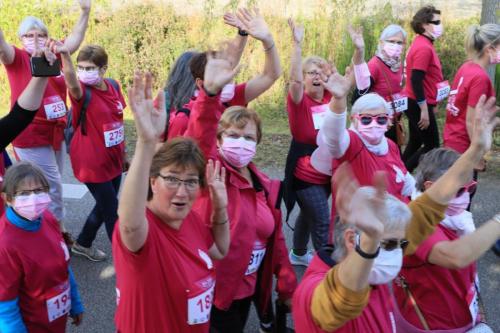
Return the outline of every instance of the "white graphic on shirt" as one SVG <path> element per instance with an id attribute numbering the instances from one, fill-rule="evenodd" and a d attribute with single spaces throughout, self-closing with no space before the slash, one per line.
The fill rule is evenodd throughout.
<path id="1" fill-rule="evenodd" d="M 213 268 L 213 264 L 211 259 L 208 254 L 203 251 L 200 249 L 198 249 L 198 253 L 201 258 L 206 264 L 208 269 L 212 269 Z"/>
<path id="2" fill-rule="evenodd" d="M 70 257 L 69 251 L 66 245 L 62 240 L 60 243 L 60 245 L 63 250 L 65 257 L 65 261 L 69 261 Z"/>
<path id="3" fill-rule="evenodd" d="M 396 183 L 400 183 L 404 182 L 406 178 L 403 172 L 400 168 L 395 165 L 392 166 L 393 169 L 396 173 Z"/>
<path id="4" fill-rule="evenodd" d="M 457 95 L 461 85 L 462 85 L 464 78 L 465 77 L 461 77 L 459 81 L 458 85 L 456 89 L 451 91 L 450 92 L 447 105 L 447 111 L 452 115 L 456 117 L 459 113 L 460 112 L 459 108 L 455 106 L 456 98 Z"/>

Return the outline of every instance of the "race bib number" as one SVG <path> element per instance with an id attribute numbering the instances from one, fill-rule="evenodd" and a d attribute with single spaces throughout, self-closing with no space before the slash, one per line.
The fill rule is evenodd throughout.
<path id="1" fill-rule="evenodd" d="M 106 124 L 103 126 L 104 138 L 106 147 L 112 147 L 121 144 L 124 140 L 124 128 L 122 123 L 120 122 L 113 122 L 115 123 Z"/>
<path id="2" fill-rule="evenodd" d="M 70 287 L 69 287 L 58 295 L 51 298 L 46 301 L 48 314 L 49 322 L 51 322 L 65 315 L 70 311 L 71 307 Z"/>
<path id="3" fill-rule="evenodd" d="M 252 274 L 258 270 L 262 262 L 266 252 L 266 248 L 261 248 L 263 249 L 254 249 L 252 252 L 249 264 L 246 271 L 245 275 L 249 275 Z"/>
<path id="4" fill-rule="evenodd" d="M 397 113 L 403 112 L 407 110 L 408 108 L 408 98 L 406 95 L 398 93 L 399 94 L 394 94 L 393 93 L 392 98 L 394 105 L 394 111 Z"/>
<path id="5" fill-rule="evenodd" d="M 62 99 L 57 95 L 49 97 L 48 97 L 44 99 L 44 108 L 46 115 L 47 119 L 51 120 L 60 118 L 65 116 L 66 114 L 66 107 Z"/>
<path id="6" fill-rule="evenodd" d="M 314 128 L 317 130 L 319 130 L 324 122 L 324 117 L 326 116 L 328 109 L 328 104 L 324 104 L 324 105 L 315 106 L 311 107 L 311 111 L 313 120 Z"/>
<path id="7" fill-rule="evenodd" d="M 191 325 L 201 324 L 205 323 L 209 321 L 213 298 L 214 294 L 214 290 L 215 284 L 213 284 L 208 290 L 194 297 L 188 299 L 188 324 Z"/>
<path id="8" fill-rule="evenodd" d="M 449 94 L 451 89 L 449 84 L 448 81 L 444 81 L 439 83 L 436 85 L 437 92 L 436 99 L 437 102 L 440 102 L 447 98 Z"/>

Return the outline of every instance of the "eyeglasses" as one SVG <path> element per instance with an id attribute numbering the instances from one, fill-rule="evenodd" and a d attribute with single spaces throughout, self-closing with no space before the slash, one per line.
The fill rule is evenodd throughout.
<path id="1" fill-rule="evenodd" d="M 429 24 L 438 25 L 442 24 L 441 23 L 441 20 L 435 20 L 433 21 L 428 21 Z"/>
<path id="2" fill-rule="evenodd" d="M 42 39 L 47 38 L 47 34 L 35 34 L 32 33 L 28 34 L 22 35 L 23 38 L 34 39 L 36 37 L 40 38 Z"/>
<path id="3" fill-rule="evenodd" d="M 310 71 L 306 72 L 306 74 L 312 77 L 319 76 L 321 75 L 321 72 L 315 71 Z"/>
<path id="4" fill-rule="evenodd" d="M 88 67 L 77 65 L 77 70 L 80 71 L 89 72 L 94 71 L 98 69 L 98 67 L 94 66 L 86 66 Z"/>
<path id="5" fill-rule="evenodd" d="M 466 191 L 470 193 L 474 193 L 476 190 L 477 186 L 477 182 L 475 181 L 471 181 L 471 182 L 458 190 L 455 197 L 459 197 L 465 193 Z"/>
<path id="6" fill-rule="evenodd" d="M 28 196 L 32 194 L 39 194 L 43 193 L 48 192 L 48 188 L 46 187 L 41 187 L 33 189 L 20 190 L 16 191 L 14 196 Z"/>
<path id="7" fill-rule="evenodd" d="M 190 191 L 193 191 L 198 189 L 199 185 L 199 179 L 189 179 L 183 180 L 173 176 L 164 176 L 160 174 L 158 176 L 162 178 L 167 188 L 172 189 L 178 189 L 182 183 L 184 184 L 186 189 Z"/>
<path id="8" fill-rule="evenodd" d="M 362 125 L 370 125 L 375 119 L 378 125 L 385 125 L 387 124 L 389 120 L 389 116 L 385 115 L 386 114 L 374 115 L 362 115 L 356 114 L 352 116 L 357 119 L 361 122 Z"/>
<path id="9" fill-rule="evenodd" d="M 403 41 L 387 40 L 384 41 L 391 44 L 403 45 L 404 43 Z"/>
<path id="10" fill-rule="evenodd" d="M 409 241 L 405 239 L 388 239 L 384 240 L 380 240 L 380 247 L 385 250 L 388 251 L 392 251 L 400 247 L 401 248 L 403 249 L 407 247 L 409 243 Z"/>

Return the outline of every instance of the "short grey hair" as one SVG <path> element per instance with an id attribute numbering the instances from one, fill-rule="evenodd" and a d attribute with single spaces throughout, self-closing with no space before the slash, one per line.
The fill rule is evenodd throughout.
<path id="1" fill-rule="evenodd" d="M 430 151 L 421 157 L 418 165 L 415 171 L 416 189 L 421 192 L 425 191 L 424 183 L 427 181 L 435 181 L 439 178 L 457 161 L 460 156 L 456 151 L 448 148 L 437 148 Z"/>
<path id="2" fill-rule="evenodd" d="M 384 207 L 382 215 L 380 218 L 384 218 L 384 234 L 400 231 L 405 231 L 412 217 L 411 211 L 407 205 L 394 196 L 387 193 L 385 197 Z M 347 254 L 347 250 L 344 239 L 344 234 L 346 230 L 351 229 L 357 231 L 354 226 L 337 220 L 334 227 L 334 233 L 333 240 L 335 247 L 332 257 L 336 262 L 342 261 Z M 370 198 L 376 197 L 377 193 L 376 188 L 369 186 L 365 186 L 358 189 L 352 199 L 353 203 L 357 201 L 356 196 L 361 195 L 366 195 Z"/>
<path id="3" fill-rule="evenodd" d="M 18 32 L 18 37 L 20 38 L 26 34 L 31 30 L 36 29 L 42 31 L 48 35 L 48 30 L 45 24 L 38 18 L 31 16 L 27 16 L 29 17 L 24 18 L 19 27 Z"/>
<path id="4" fill-rule="evenodd" d="M 391 24 L 385 28 L 382 32 L 380 36 L 380 40 L 383 41 L 400 33 L 402 34 L 404 39 L 406 40 L 407 36 L 407 34 L 405 30 L 400 26 L 395 24 Z"/>
<path id="5" fill-rule="evenodd" d="M 351 114 L 361 114 L 368 110 L 379 109 L 384 109 L 388 115 L 393 115 L 393 110 L 385 100 L 385 99 L 376 93 L 369 93 L 364 95 L 357 99 L 352 108 Z"/>

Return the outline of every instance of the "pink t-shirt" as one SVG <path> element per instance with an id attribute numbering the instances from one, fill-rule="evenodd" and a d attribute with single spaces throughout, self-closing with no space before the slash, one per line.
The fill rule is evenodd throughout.
<path id="1" fill-rule="evenodd" d="M 274 230 L 274 219 L 271 211 L 267 203 L 264 191 L 260 191 L 256 193 L 257 209 L 256 213 L 257 217 L 255 221 L 257 238 L 255 241 L 251 257 L 245 274 L 236 294 L 235 299 L 242 299 L 251 296 L 255 293 L 255 288 L 257 280 L 257 276 L 260 265 L 263 261 L 266 252 L 266 248 L 268 241 Z"/>
<path id="2" fill-rule="evenodd" d="M 473 297 L 475 291 L 474 282 L 477 274 L 476 265 L 472 264 L 462 269 L 450 269 L 429 263 L 428 258 L 434 246 L 438 243 L 444 241 L 452 241 L 458 239 L 457 233 L 439 224 L 434 233 L 421 244 L 414 255 L 405 257 L 400 275 L 404 277 L 407 282 L 415 300 L 428 324 L 431 329 L 455 329 L 472 324 L 472 317 L 469 308 L 469 304 Z M 413 325 L 421 329 L 424 329 L 413 307 L 407 300 L 405 291 L 394 282 L 393 286 L 400 311 L 404 318 Z"/>
<path id="3" fill-rule="evenodd" d="M 4 214 L 0 220 L 0 301 L 9 301 L 19 297 L 19 306 L 24 323 L 29 333 L 44 333 L 48 332 L 61 333 L 65 332 L 68 313 L 70 309 L 70 288 L 68 271 L 70 255 L 62 237 L 58 222 L 47 210 L 43 215 L 40 230 L 33 232 L 24 230 L 10 223 Z"/>
<path id="4" fill-rule="evenodd" d="M 91 87 L 91 98 L 86 113 L 86 135 L 82 134 L 81 129 L 76 127 L 79 118 L 85 97 L 83 96 L 77 101 L 70 95 L 71 103 L 73 107 L 73 126 L 75 130 L 70 147 L 70 158 L 75 177 L 81 182 L 99 183 L 109 181 L 121 174 L 123 170 L 123 156 L 125 148 L 123 114 L 126 104 L 121 91 L 117 91 L 109 82 L 105 81 L 108 90 L 104 91 Z M 81 84 L 81 88 L 85 95 L 85 85 Z"/>
<path id="5" fill-rule="evenodd" d="M 287 99 L 287 108 L 289 120 L 289 124 L 292 136 L 297 142 L 305 144 L 316 145 L 316 136 L 323 121 L 323 116 L 328 112 L 328 104 L 331 98 L 331 94 L 326 91 L 321 101 L 316 101 L 309 96 L 304 91 L 302 100 L 297 104 L 294 103 L 289 92 Z M 329 184 L 330 177 L 321 173 L 312 167 L 310 160 L 310 156 L 305 156 L 298 159 L 294 172 L 294 176 L 303 181 L 315 184 Z"/>
<path id="6" fill-rule="evenodd" d="M 51 145 L 56 149 L 60 149 L 63 138 L 63 133 L 66 121 L 66 86 L 63 76 L 49 78 L 48 84 L 46 88 L 41 105 L 34 119 L 23 132 L 14 139 L 13 144 L 14 147 L 25 148 L 37 147 L 47 145 Z M 31 74 L 30 55 L 24 50 L 14 47 L 15 53 L 13 64 L 5 65 L 11 91 L 11 107 L 13 106 L 32 78 Z"/>
<path id="7" fill-rule="evenodd" d="M 115 320 L 118 333 L 148 333 L 153 332 L 176 333 L 180 332 L 193 333 L 207 333 L 209 329 L 209 317 L 211 309 L 215 284 L 215 273 L 213 264 L 208 255 L 208 251 L 213 242 L 210 230 L 205 226 L 199 215 L 192 211 L 184 220 L 178 231 L 170 227 L 147 209 L 146 214 L 149 225 L 147 240 L 142 248 L 137 253 L 130 252 L 122 242 L 119 229 L 115 228 L 113 236 L 113 257 L 116 269 L 117 307 Z"/>
<path id="8" fill-rule="evenodd" d="M 364 309 L 360 316 L 347 322 L 341 327 L 334 331 L 336 333 L 373 332 L 396 333 L 396 330 L 393 311 L 393 303 L 391 299 L 390 292 L 387 285 L 381 285 L 377 286 L 373 286 L 370 292 L 369 303 Z M 328 333 L 323 330 L 314 322 L 311 311 L 312 298 L 316 288 L 325 277 L 328 271 L 331 267 L 323 261 L 320 257 L 316 255 L 308 267 L 304 276 L 293 296 L 292 313 L 295 325 L 295 331 L 298 333 Z"/>
<path id="9" fill-rule="evenodd" d="M 441 63 L 433 44 L 426 36 L 418 35 L 414 40 L 408 52 L 406 59 L 406 78 L 407 78 L 405 90 L 409 97 L 414 100 L 416 99 L 411 83 L 411 74 L 413 69 L 420 70 L 425 72 L 425 77 L 423 81 L 424 93 L 427 103 L 432 105 L 436 105 L 437 89 L 436 85 L 444 80 L 443 77 Z"/>
<path id="10" fill-rule="evenodd" d="M 491 81 L 486 71 L 479 65 L 469 60 L 461 66 L 455 76 L 451 89 L 450 96 L 448 100 L 445 124 L 443 134 L 444 142 L 444 146 L 451 148 L 460 153 L 465 152 L 470 144 L 470 139 L 468 134 L 466 125 L 467 107 L 475 107 L 481 95 L 485 94 L 488 98 L 495 95 L 495 91 Z"/>
<path id="11" fill-rule="evenodd" d="M 403 65 L 397 72 L 393 72 L 381 59 L 375 56 L 368 62 L 368 67 L 370 71 L 371 76 L 374 82 L 372 88 L 371 86 L 371 91 L 376 93 L 385 98 L 389 97 L 392 93 L 393 94 L 399 93 L 402 89 L 401 85 L 403 77 Z"/>

